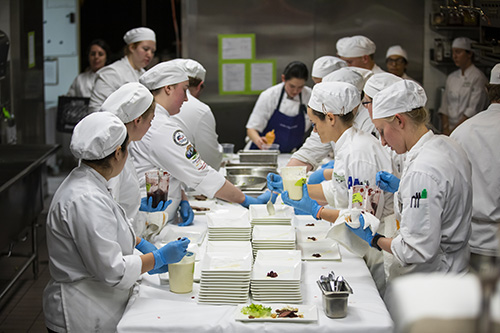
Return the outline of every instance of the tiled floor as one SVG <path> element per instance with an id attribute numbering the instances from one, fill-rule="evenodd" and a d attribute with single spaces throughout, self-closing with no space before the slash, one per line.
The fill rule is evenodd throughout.
<path id="1" fill-rule="evenodd" d="M 9 292 L 0 302 L 0 333 L 21 332 L 47 332 L 44 322 L 42 306 L 42 299 L 43 291 L 50 278 L 48 266 L 48 258 L 45 237 L 45 220 L 47 211 L 53 194 L 66 175 L 62 175 L 55 177 L 48 177 L 48 195 L 45 201 L 44 210 L 38 220 L 40 227 L 38 228 L 39 270 L 39 274 L 38 279 L 34 280 L 32 265 L 27 269 Z M 2 291 L 7 284 L 7 279 L 11 278 L 23 264 L 25 259 L 19 258 L 8 258 L 0 257 L 0 287 Z M 31 248 L 31 238 L 17 245 L 16 252 L 27 253 Z"/>

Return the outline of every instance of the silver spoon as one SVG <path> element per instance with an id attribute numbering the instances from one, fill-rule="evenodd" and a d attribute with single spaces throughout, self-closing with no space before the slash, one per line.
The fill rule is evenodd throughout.
<path id="1" fill-rule="evenodd" d="M 275 208 L 272 202 L 272 200 L 273 194 L 271 190 L 271 195 L 266 205 L 266 208 L 269 215 L 271 216 L 275 215 Z"/>
<path id="2" fill-rule="evenodd" d="M 336 279 L 336 290 L 334 291 L 342 291 L 344 282 L 344 280 L 343 276 L 338 276 Z"/>
<path id="3" fill-rule="evenodd" d="M 331 287 L 329 278 L 323 275 L 320 276 L 320 280 L 322 283 L 323 287 L 325 290 L 326 291 L 333 291 Z"/>
<path id="4" fill-rule="evenodd" d="M 335 275 L 333 271 L 331 271 L 328 276 L 332 290 L 335 290 Z"/>

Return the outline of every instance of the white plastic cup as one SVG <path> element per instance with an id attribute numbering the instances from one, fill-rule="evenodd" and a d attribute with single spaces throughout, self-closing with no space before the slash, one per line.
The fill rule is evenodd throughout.
<path id="1" fill-rule="evenodd" d="M 187 253 L 180 262 L 168 265 L 170 291 L 177 293 L 190 293 L 193 288 L 193 281 L 195 258 L 195 253 L 187 251 Z"/>
<path id="2" fill-rule="evenodd" d="M 278 150 L 279 152 L 280 145 L 276 143 L 272 143 L 274 144 L 262 144 L 262 150 Z"/>
<path id="3" fill-rule="evenodd" d="M 221 145 L 223 149 L 223 154 L 233 154 L 234 152 L 234 147 L 235 145 L 231 143 L 222 143 Z"/>
<path id="4" fill-rule="evenodd" d="M 281 176 L 283 180 L 283 186 L 285 191 L 288 191 L 290 199 L 295 200 L 302 200 L 302 185 L 305 184 L 307 171 L 306 166 L 293 166 L 291 167 L 283 167 L 281 170 Z"/>

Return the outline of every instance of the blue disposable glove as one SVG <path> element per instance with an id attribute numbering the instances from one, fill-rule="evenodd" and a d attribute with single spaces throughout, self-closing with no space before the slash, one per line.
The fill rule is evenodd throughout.
<path id="1" fill-rule="evenodd" d="M 294 211 L 295 215 L 309 215 L 309 213 L 303 211 L 297 208 L 294 208 Z"/>
<path id="2" fill-rule="evenodd" d="M 335 160 L 330 160 L 330 161 L 326 163 L 321 166 L 322 169 L 333 169 L 334 167 Z"/>
<path id="3" fill-rule="evenodd" d="M 288 191 L 284 191 L 282 194 L 282 199 L 284 203 L 302 211 L 306 212 L 316 218 L 319 211 L 321 207 L 317 202 L 309 197 L 308 193 L 307 184 L 303 184 L 303 195 L 301 200 L 297 201 L 293 200 L 289 198 Z"/>
<path id="4" fill-rule="evenodd" d="M 307 183 L 312 185 L 315 184 L 319 184 L 324 181 L 326 180 L 324 176 L 324 173 L 325 169 L 323 168 L 319 168 L 319 169 L 315 171 L 310 175 Z"/>
<path id="5" fill-rule="evenodd" d="M 393 175 L 385 171 L 379 171 L 376 175 L 376 185 L 382 189 L 383 190 L 389 192 L 394 193 L 398 190 L 400 182 L 400 179 Z"/>
<path id="6" fill-rule="evenodd" d="M 188 201 L 186 200 L 182 200 L 180 204 L 180 213 L 183 223 L 177 224 L 180 226 L 187 226 L 191 224 L 192 224 L 194 217 L 194 212 L 191 207 Z"/>
<path id="7" fill-rule="evenodd" d="M 166 265 L 178 262 L 184 257 L 187 252 L 187 248 L 190 241 L 187 237 L 183 237 L 182 239 L 170 242 L 165 245 L 159 249 L 152 252 L 154 256 L 155 260 L 154 270 L 161 268 Z"/>
<path id="8" fill-rule="evenodd" d="M 282 193 L 283 191 L 283 181 L 281 176 L 277 174 L 271 173 L 270 172 L 267 176 L 267 185 L 269 190 L 273 192 Z"/>
<path id="9" fill-rule="evenodd" d="M 276 200 L 278 194 L 273 192 L 271 195 L 271 191 L 267 191 L 262 194 L 256 198 L 246 195 L 245 194 L 245 199 L 243 203 L 240 204 L 244 207 L 247 208 L 251 205 L 256 204 L 265 204 L 269 201 L 270 197 L 273 204 L 274 204 Z"/>
<path id="10" fill-rule="evenodd" d="M 140 243 L 136 245 L 136 249 L 140 251 L 141 253 L 146 254 L 154 251 L 157 250 L 156 246 L 145 240 L 142 237 Z"/>
<path id="11" fill-rule="evenodd" d="M 152 207 L 153 199 L 152 197 L 143 197 L 145 198 L 141 198 L 141 204 L 139 209 L 140 211 L 149 212 L 153 212 L 164 211 L 172 202 L 172 200 L 164 201 L 160 201 L 155 209 Z"/>
<path id="12" fill-rule="evenodd" d="M 347 222 L 346 224 L 349 229 L 359 237 L 364 240 L 371 246 L 372 246 L 372 242 L 374 235 L 372 235 L 372 233 L 371 228 L 368 228 L 364 229 L 365 222 L 362 214 L 360 214 L 359 217 L 360 226 L 357 228 L 352 228 Z"/>

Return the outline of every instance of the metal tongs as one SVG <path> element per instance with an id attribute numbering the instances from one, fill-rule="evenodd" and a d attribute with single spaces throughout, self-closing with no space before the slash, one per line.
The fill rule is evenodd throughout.
<path id="1" fill-rule="evenodd" d="M 321 275 L 317 283 L 320 288 L 325 295 L 332 293 L 341 292 L 347 292 L 352 294 L 353 292 L 352 288 L 344 278 L 344 277 L 340 275 L 335 278 L 335 274 L 332 270 L 327 276 Z"/>

